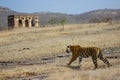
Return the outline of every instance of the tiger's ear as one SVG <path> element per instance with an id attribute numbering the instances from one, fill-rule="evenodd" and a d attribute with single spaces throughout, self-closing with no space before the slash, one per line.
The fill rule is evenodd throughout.
<path id="1" fill-rule="evenodd" d="M 67 45 L 68 48 L 70 45 Z"/>
<path id="2" fill-rule="evenodd" d="M 71 47 L 71 45 L 67 45 L 70 47 Z"/>

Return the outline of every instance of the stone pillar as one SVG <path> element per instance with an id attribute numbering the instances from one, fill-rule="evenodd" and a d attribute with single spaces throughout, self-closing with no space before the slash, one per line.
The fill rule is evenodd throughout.
<path id="1" fill-rule="evenodd" d="M 35 20 L 35 27 L 38 27 L 39 26 L 39 22 L 38 18 L 36 19 Z"/>
<path id="2" fill-rule="evenodd" d="M 38 25 L 38 22 L 35 22 L 35 27 L 38 27 L 39 23 Z"/>
<path id="3" fill-rule="evenodd" d="M 33 27 L 32 26 L 32 19 L 30 17 L 28 21 L 29 23 L 29 28 Z"/>
<path id="4" fill-rule="evenodd" d="M 14 26 L 16 29 L 19 25 L 18 24 L 19 19 L 17 18 L 15 18 L 14 21 Z"/>
<path id="5" fill-rule="evenodd" d="M 22 19 L 22 27 L 25 27 L 25 19 Z"/>

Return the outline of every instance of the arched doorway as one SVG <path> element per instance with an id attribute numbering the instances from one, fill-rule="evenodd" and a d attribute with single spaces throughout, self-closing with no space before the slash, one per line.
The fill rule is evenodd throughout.
<path id="1" fill-rule="evenodd" d="M 19 20 L 18 24 L 20 28 L 21 26 L 22 28 L 22 20 Z"/>
<path id="2" fill-rule="evenodd" d="M 33 18 L 32 20 L 32 27 L 36 26 L 35 25 L 35 22 Z"/>
<path id="3" fill-rule="evenodd" d="M 29 23 L 28 20 L 25 20 L 25 26 L 28 27 L 29 27 Z"/>

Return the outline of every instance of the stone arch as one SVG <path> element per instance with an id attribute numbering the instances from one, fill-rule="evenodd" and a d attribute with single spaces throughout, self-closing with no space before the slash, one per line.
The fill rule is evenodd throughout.
<path id="1" fill-rule="evenodd" d="M 35 26 L 35 22 L 33 18 L 31 22 L 31 23 L 33 27 Z"/>
<path id="2" fill-rule="evenodd" d="M 28 27 L 29 27 L 29 22 L 26 18 L 25 22 L 25 26 Z"/>
<path id="3" fill-rule="evenodd" d="M 19 19 L 18 24 L 21 28 L 22 27 L 22 23 L 23 24 L 21 19 Z"/>

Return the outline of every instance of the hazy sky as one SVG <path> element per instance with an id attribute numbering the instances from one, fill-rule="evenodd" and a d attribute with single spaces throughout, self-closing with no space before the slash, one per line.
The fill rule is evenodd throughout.
<path id="1" fill-rule="evenodd" d="M 8 7 L 13 10 L 15 11 L 22 12 L 32 13 L 35 12 L 48 12 L 46 11 L 55 12 L 59 12 L 63 13 L 76 14 L 83 13 L 87 11 L 101 9 L 106 9 L 104 8 L 113 9 L 120 9 L 120 0 L 0 0 L 0 6 Z"/>

